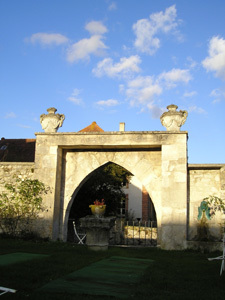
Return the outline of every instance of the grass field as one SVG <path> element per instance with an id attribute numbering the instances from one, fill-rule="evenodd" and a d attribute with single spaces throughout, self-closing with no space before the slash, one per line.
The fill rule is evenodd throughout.
<path id="1" fill-rule="evenodd" d="M 132 297 L 134 299 L 183 299 L 225 299 L 225 272 L 220 276 L 219 274 L 221 261 L 208 261 L 207 258 L 221 255 L 221 253 L 214 253 L 206 254 L 189 251 L 167 251 L 154 248 L 126 248 L 110 247 L 108 251 L 100 252 L 89 251 L 86 247 L 67 243 L 54 242 L 28 241 L 5 239 L 0 239 L 0 254 L 3 255 L 22 252 L 36 255 L 34 259 L 11 264 L 0 265 L 0 286 L 11 288 L 18 291 L 14 294 L 9 293 L 2 295 L 2 299 L 117 299 L 109 296 L 79 295 L 74 296 L 67 293 L 61 294 L 55 293 L 47 294 L 41 288 L 54 280 L 59 279 L 75 271 L 86 267 L 101 260 L 115 256 L 120 257 L 145 259 L 153 261 L 145 270 L 138 283 L 134 283 Z M 41 254 L 40 258 L 37 254 Z"/>

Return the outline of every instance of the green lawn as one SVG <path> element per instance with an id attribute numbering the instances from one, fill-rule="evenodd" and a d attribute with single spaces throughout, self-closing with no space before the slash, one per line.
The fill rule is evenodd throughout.
<path id="1" fill-rule="evenodd" d="M 225 299 L 225 272 L 220 276 L 219 274 L 221 261 L 213 261 L 209 262 L 206 258 L 221 255 L 221 253 L 216 253 L 206 254 L 188 251 L 165 251 L 155 248 L 126 248 L 110 247 L 108 251 L 100 252 L 89 251 L 86 247 L 67 243 L 53 242 L 40 242 L 4 239 L 0 239 L 0 254 L 24 253 L 35 254 L 33 259 L 26 260 L 11 264 L 0 264 L 0 286 L 11 288 L 18 291 L 14 294 L 7 293 L 3 295 L 1 299 L 117 299 L 109 296 L 71 295 L 66 293 L 62 294 L 54 293 L 50 295 L 46 293 L 41 288 L 54 280 L 62 278 L 75 271 L 84 268 L 101 260 L 116 256 L 117 257 L 137 258 L 153 261 L 145 270 L 139 282 L 134 284 L 134 291 L 132 294 L 132 299 L 183 299 Z"/>

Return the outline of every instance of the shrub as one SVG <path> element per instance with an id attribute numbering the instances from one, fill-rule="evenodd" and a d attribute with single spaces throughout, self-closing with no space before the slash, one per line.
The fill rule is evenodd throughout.
<path id="1" fill-rule="evenodd" d="M 43 203 L 43 195 L 47 194 L 50 190 L 50 188 L 45 186 L 43 183 L 36 179 L 22 179 L 17 176 L 15 181 L 11 183 L 6 183 L 4 186 L 5 190 L 0 195 L 0 227 L 3 233 L 8 234 L 14 236 L 22 232 L 27 233 L 31 232 L 31 226 L 33 220 L 39 218 L 39 213 L 45 209 Z"/>

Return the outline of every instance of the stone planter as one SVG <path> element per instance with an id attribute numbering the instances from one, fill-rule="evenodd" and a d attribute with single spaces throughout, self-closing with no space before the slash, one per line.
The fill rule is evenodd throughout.
<path id="1" fill-rule="evenodd" d="M 103 216 L 105 213 L 106 205 L 89 205 L 89 206 L 91 209 L 91 211 L 94 216 L 98 218 L 103 217 Z"/>
<path id="2" fill-rule="evenodd" d="M 80 226 L 85 229 L 86 233 L 86 244 L 90 250 L 100 251 L 99 250 L 103 251 L 108 249 L 110 233 L 110 229 L 114 226 L 116 217 L 107 217 L 97 218 L 94 216 L 87 216 L 85 217 L 80 219 Z"/>
<path id="3" fill-rule="evenodd" d="M 185 111 L 179 110 L 181 111 L 177 111 L 178 106 L 173 104 L 172 104 L 168 106 L 167 105 L 168 112 L 164 112 L 160 117 L 161 123 L 165 128 L 166 126 L 167 131 L 180 131 L 180 127 L 185 123 L 188 113 L 188 112 L 184 110 Z"/>

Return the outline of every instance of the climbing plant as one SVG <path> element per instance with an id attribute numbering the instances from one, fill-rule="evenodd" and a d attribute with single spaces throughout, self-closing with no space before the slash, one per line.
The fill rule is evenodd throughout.
<path id="1" fill-rule="evenodd" d="M 43 200 L 43 196 L 49 192 L 50 188 L 44 185 L 45 184 L 36 179 L 23 179 L 18 176 L 15 178 L 13 178 L 11 183 L 4 183 L 4 191 L 0 193 L 0 228 L 2 232 L 14 236 L 20 233 L 27 233 L 31 231 L 31 225 L 33 220 L 38 218 L 40 212 L 44 210 Z"/>

